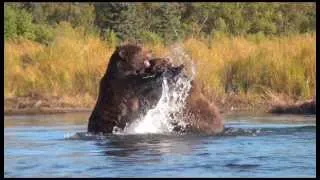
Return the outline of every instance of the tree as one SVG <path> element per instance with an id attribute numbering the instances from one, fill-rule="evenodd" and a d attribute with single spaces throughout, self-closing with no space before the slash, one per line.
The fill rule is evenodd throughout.
<path id="1" fill-rule="evenodd" d="M 159 5 L 156 9 L 155 8 L 153 13 L 154 15 L 154 19 L 153 23 L 150 28 L 152 32 L 156 32 L 158 34 L 169 43 L 176 40 L 180 37 L 181 31 L 181 24 L 180 22 L 181 14 L 179 11 L 179 4 L 175 3 L 174 4 L 170 3 L 159 3 Z"/>
<path id="2" fill-rule="evenodd" d="M 5 39 L 12 38 L 17 36 L 17 31 L 16 16 L 15 9 L 9 5 L 7 4 L 5 4 L 4 13 L 4 35 Z"/>
<path id="3" fill-rule="evenodd" d="M 4 26 L 5 31 L 4 35 L 6 39 L 10 38 L 14 38 L 18 36 L 20 36 L 29 39 L 34 39 L 34 25 L 32 22 L 32 15 L 29 13 L 23 8 L 16 4 L 10 4 L 5 4 L 5 11 L 4 20 L 5 28 Z"/>
<path id="4" fill-rule="evenodd" d="M 123 39 L 130 34 L 130 29 L 128 23 L 127 25 L 128 20 L 128 16 L 131 15 L 127 12 L 129 11 L 129 7 L 127 3 L 106 2 L 102 2 L 104 3 L 96 3 L 94 4 L 96 16 L 95 20 L 95 24 L 101 29 L 102 35 L 106 30 L 111 30 L 115 32 L 119 38 Z"/>

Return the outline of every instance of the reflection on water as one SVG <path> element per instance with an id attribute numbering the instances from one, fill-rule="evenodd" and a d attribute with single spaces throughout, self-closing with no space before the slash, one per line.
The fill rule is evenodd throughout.
<path id="1" fill-rule="evenodd" d="M 149 156 L 154 160 L 159 161 L 162 155 L 169 154 L 184 154 L 191 153 L 193 148 L 196 148 L 197 142 L 200 143 L 199 141 L 193 141 L 189 138 L 187 143 L 184 142 L 182 137 L 157 135 L 137 136 L 131 135 L 131 137 L 121 136 L 116 136 L 110 139 L 109 141 L 97 142 L 96 145 L 104 149 L 103 151 L 103 155 L 112 156 L 126 157 L 130 157 L 135 155 L 142 154 Z"/>
<path id="2" fill-rule="evenodd" d="M 256 116 L 242 115 L 226 117 L 226 130 L 218 136 L 161 134 L 120 135 L 94 136 L 86 133 L 88 113 L 67 114 L 34 116 L 15 116 L 5 117 L 4 126 L 4 165 L 5 177 L 315 177 L 316 139 L 315 116 L 278 116 L 262 115 Z"/>

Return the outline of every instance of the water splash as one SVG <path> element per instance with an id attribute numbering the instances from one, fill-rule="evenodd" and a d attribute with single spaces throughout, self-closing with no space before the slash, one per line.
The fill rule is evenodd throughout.
<path id="1" fill-rule="evenodd" d="M 181 112 L 185 105 L 185 102 L 191 88 L 191 81 L 193 80 L 195 73 L 195 68 L 190 57 L 186 54 L 181 46 L 176 46 L 171 49 L 170 57 L 176 61 L 185 65 L 186 69 L 185 69 L 187 76 L 177 76 L 173 83 L 171 83 L 172 80 L 164 77 L 162 84 L 162 95 L 160 99 L 155 108 L 149 110 L 145 116 L 138 119 L 132 123 L 127 125 L 123 131 L 114 131 L 114 134 L 133 134 L 156 133 L 169 133 L 173 131 L 174 126 L 173 124 L 177 125 L 183 128 L 187 125 L 181 120 L 182 113 Z"/>

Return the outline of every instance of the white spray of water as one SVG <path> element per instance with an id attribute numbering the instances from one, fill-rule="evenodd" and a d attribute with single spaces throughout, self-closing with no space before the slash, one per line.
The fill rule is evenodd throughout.
<path id="1" fill-rule="evenodd" d="M 149 110 L 145 116 L 138 119 L 132 123 L 126 126 L 123 132 L 113 132 L 119 134 L 131 134 L 154 133 L 167 133 L 172 132 L 174 127 L 171 123 L 175 123 L 184 128 L 186 124 L 182 121 L 180 116 L 190 89 L 191 87 L 191 82 L 194 77 L 195 73 L 195 69 L 193 64 L 187 64 L 192 62 L 188 55 L 184 52 L 182 46 L 177 46 L 172 49 L 170 56 L 171 57 L 180 64 L 185 64 L 186 74 L 188 74 L 188 70 L 191 71 L 191 77 L 179 77 L 176 82 L 171 85 L 168 84 L 169 79 L 164 78 L 162 84 L 162 95 L 160 99 L 155 108 Z"/>

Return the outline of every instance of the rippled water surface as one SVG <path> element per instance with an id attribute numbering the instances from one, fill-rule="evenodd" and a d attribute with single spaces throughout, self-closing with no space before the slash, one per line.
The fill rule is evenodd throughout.
<path id="1" fill-rule="evenodd" d="M 185 135 L 163 134 L 112 135 L 104 137 L 98 136 L 88 136 L 86 133 L 88 113 L 24 116 L 9 116 L 4 118 L 4 177 L 316 177 L 316 116 L 302 116 L 284 115 L 280 116 L 262 115 L 242 115 L 226 116 L 226 130 L 222 135 L 216 136 Z"/>

